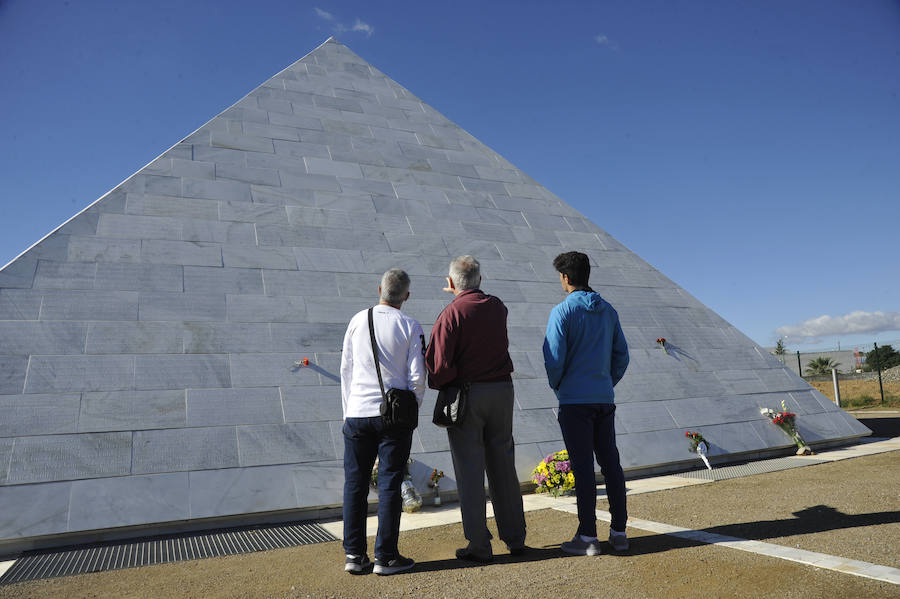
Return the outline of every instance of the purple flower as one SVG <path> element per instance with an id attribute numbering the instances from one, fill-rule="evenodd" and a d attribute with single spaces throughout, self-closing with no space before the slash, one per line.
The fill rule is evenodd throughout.
<path id="1" fill-rule="evenodd" d="M 558 472 L 566 473 L 570 471 L 570 463 L 567 459 L 566 461 L 561 461 L 556 463 L 555 467 Z"/>
<path id="2" fill-rule="evenodd" d="M 535 482 L 540 485 L 540 484 L 544 484 L 548 479 L 547 475 L 542 474 L 538 473 L 535 478 Z"/>

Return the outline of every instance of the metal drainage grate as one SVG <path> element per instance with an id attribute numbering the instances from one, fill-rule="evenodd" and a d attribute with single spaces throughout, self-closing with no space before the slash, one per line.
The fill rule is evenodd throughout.
<path id="1" fill-rule="evenodd" d="M 338 540 L 322 527 L 313 523 L 299 523 L 289 525 L 223 530 L 183 535 L 171 535 L 126 542 L 114 542 L 95 544 L 69 550 L 29 552 L 18 558 L 12 566 L 0 579 L 0 585 L 49 578 L 213 557 L 225 556 L 332 541 Z"/>
<path id="2" fill-rule="evenodd" d="M 679 477 L 717 481 L 779 471 L 813 464 L 826 463 L 830 461 L 811 458 L 805 458 L 801 461 L 791 457 L 783 457 L 732 466 L 720 467 L 710 470 L 706 469 L 680 473 L 674 475 Z"/>

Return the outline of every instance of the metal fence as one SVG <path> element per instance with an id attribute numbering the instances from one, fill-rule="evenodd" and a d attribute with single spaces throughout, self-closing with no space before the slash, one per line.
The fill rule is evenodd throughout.
<path id="1" fill-rule="evenodd" d="M 866 355 L 877 348 L 889 346 L 900 352 L 900 340 L 854 345 L 853 349 L 840 349 L 812 352 L 787 351 L 783 354 L 775 356 L 785 365 L 842 407 L 850 408 L 891 405 L 900 407 L 900 372 L 896 368 L 886 369 L 880 363 L 866 364 Z M 820 359 L 830 361 L 836 372 L 825 374 L 812 374 L 810 367 L 811 363 Z"/>

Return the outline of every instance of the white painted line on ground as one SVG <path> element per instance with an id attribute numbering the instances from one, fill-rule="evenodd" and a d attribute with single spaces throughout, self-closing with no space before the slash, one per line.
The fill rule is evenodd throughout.
<path id="1" fill-rule="evenodd" d="M 643 530 L 709 544 L 723 546 L 760 555 L 782 559 L 816 567 L 900 585 L 900 569 L 851 559 L 758 541 L 705 532 L 636 518 L 629 518 L 627 526 Z M 577 508 L 573 503 L 560 501 L 554 508 L 560 511 L 577 514 Z M 605 522 L 611 522 L 611 515 L 608 511 L 597 510 L 597 518 Z"/>
<path id="2" fill-rule="evenodd" d="M 15 562 L 15 560 L 11 560 L 13 561 L 8 561 L 0 562 L 0 577 L 1 577 L 12 567 Z"/>

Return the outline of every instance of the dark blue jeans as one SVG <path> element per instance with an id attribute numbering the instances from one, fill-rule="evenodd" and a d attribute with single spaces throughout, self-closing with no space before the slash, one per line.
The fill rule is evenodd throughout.
<path id="1" fill-rule="evenodd" d="M 593 462 L 594 455 L 604 477 L 612 521 L 611 529 L 625 532 L 627 517 L 625 479 L 616 444 L 614 421 L 615 404 L 566 404 L 559 407 L 558 419 L 575 479 L 577 507 L 579 525 L 577 534 L 595 538 L 597 532 L 596 521 L 596 503 L 597 493 Z"/>
<path id="2" fill-rule="evenodd" d="M 366 533 L 367 499 L 371 474 L 377 456 L 379 460 L 378 481 L 378 528 L 374 550 L 375 559 L 390 560 L 399 556 L 398 542 L 402 500 L 400 491 L 406 464 L 410 454 L 412 431 L 400 433 L 386 431 L 381 416 L 364 418 L 346 418 L 342 430 L 344 438 L 344 472 L 345 478 L 343 508 L 344 537 L 343 546 L 346 554 L 361 555 L 366 553 Z"/>

